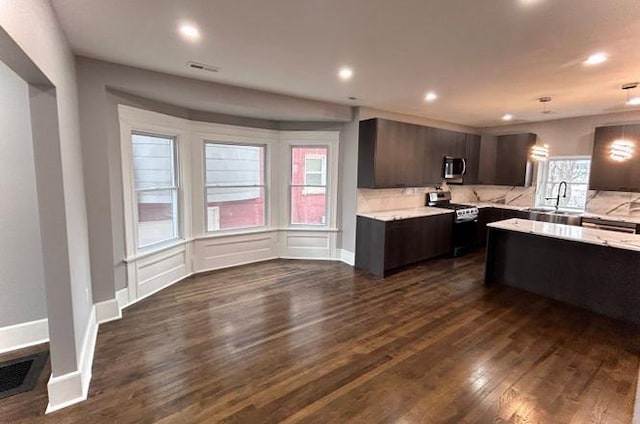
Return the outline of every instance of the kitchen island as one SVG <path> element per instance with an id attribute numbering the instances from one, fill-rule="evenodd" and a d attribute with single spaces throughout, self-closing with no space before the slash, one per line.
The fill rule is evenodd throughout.
<path id="1" fill-rule="evenodd" d="M 640 325 L 640 235 L 620 233 L 595 229 L 519 219 L 511 219 L 488 224 L 488 235 L 485 280 L 485 284 L 503 284 L 532 292 L 615 318 Z"/>

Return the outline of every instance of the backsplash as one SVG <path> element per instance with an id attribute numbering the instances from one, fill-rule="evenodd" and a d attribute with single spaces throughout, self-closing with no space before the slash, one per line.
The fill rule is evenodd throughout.
<path id="1" fill-rule="evenodd" d="M 640 217 L 640 193 L 630 192 L 622 192 L 600 191 L 589 190 L 587 197 L 586 211 L 595 214 L 609 215 L 623 217 Z"/>
<path id="2" fill-rule="evenodd" d="M 536 191 L 535 187 L 501 186 L 480 185 L 460 186 L 452 185 L 448 187 L 452 194 L 452 201 L 455 203 L 489 203 L 528 207 L 534 207 Z"/>
<path id="3" fill-rule="evenodd" d="M 444 184 L 443 189 L 452 191 L 452 202 L 459 203 L 487 203 L 502 204 L 514 206 L 531 207 L 535 206 L 536 187 L 521 187 L 474 185 L 469 186 L 449 185 Z M 433 186 L 424 188 L 382 189 L 358 189 L 357 195 L 358 211 L 364 213 L 415 208 L 424 206 L 426 193 L 435 189 Z M 623 217 L 640 217 L 640 193 L 599 191 L 588 191 L 586 211 L 595 214 Z"/>
<path id="4" fill-rule="evenodd" d="M 517 206 L 533 206 L 535 202 L 535 188 L 512 187 L 506 186 L 464 186 L 443 184 L 442 189 L 451 191 L 453 203 L 488 203 L 505 204 Z M 433 187 L 425 187 L 421 188 L 383 189 L 358 189 L 358 212 L 364 213 L 421 207 L 425 205 L 425 194 L 436 189 Z"/>
<path id="5" fill-rule="evenodd" d="M 426 192 L 435 190 L 434 186 L 425 188 L 410 188 L 388 189 L 358 189 L 357 194 L 357 212 L 362 213 L 379 212 L 391 210 L 415 208 L 425 206 Z"/>

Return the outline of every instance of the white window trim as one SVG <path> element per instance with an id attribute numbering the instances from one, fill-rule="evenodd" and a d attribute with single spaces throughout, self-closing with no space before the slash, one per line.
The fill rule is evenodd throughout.
<path id="1" fill-rule="evenodd" d="M 556 160 L 591 160 L 593 157 L 586 155 L 569 155 L 565 156 L 555 156 L 549 157 L 545 162 L 539 162 L 539 164 L 536 190 L 535 207 L 549 207 L 549 205 L 545 204 L 543 198 L 545 197 L 544 190 L 541 189 L 547 182 L 550 162 Z M 561 207 L 560 209 L 564 209 L 576 211 L 585 211 L 586 205 L 582 208 Z M 588 188 L 588 181 L 587 186 Z"/>
<path id="2" fill-rule="evenodd" d="M 190 174 L 188 170 L 189 155 L 188 143 L 189 127 L 188 122 L 182 119 L 125 106 L 119 104 L 120 132 L 120 142 L 122 163 L 125 222 L 125 248 L 127 257 L 131 257 L 164 250 L 172 246 L 182 244 L 191 237 L 190 216 L 191 216 L 189 187 L 190 183 Z M 176 175 L 178 190 L 177 208 L 178 212 L 178 225 L 176 238 L 142 247 L 137 246 L 138 235 L 137 214 L 137 193 L 134 182 L 133 153 L 131 138 L 132 133 L 142 133 L 161 136 L 174 139 Z"/>
<path id="3" fill-rule="evenodd" d="M 281 176 L 281 181 L 286 182 L 281 184 L 280 228 L 290 228 L 315 230 L 320 229 L 335 228 L 337 223 L 337 186 L 339 151 L 339 133 L 335 131 L 289 131 L 280 133 L 281 149 L 281 163 L 279 167 L 287 175 Z M 326 192 L 327 197 L 326 212 L 326 219 L 324 224 L 291 224 L 291 196 L 292 160 L 292 147 L 320 147 L 328 149 L 327 158 Z"/>
<path id="4" fill-rule="evenodd" d="M 245 231 L 264 229 L 268 227 L 269 220 L 270 200 L 268 196 L 268 189 L 267 185 L 268 177 L 268 162 L 267 164 L 269 146 L 265 144 L 245 142 L 235 142 L 211 140 L 205 139 L 202 143 L 202 155 L 203 167 L 202 178 L 204 202 L 204 233 L 209 234 L 238 233 Z M 220 144 L 240 146 L 255 146 L 264 148 L 264 154 L 263 185 L 232 186 L 226 186 L 208 185 L 206 182 L 206 144 Z M 264 224 L 257 226 L 243 227 L 224 229 L 208 230 L 208 219 L 207 192 L 209 188 L 220 188 L 222 187 L 233 187 L 262 188 L 264 192 L 265 209 L 264 212 Z"/>
<path id="5" fill-rule="evenodd" d="M 179 194 L 180 238 L 163 246 L 152 246 L 160 252 L 174 245 L 180 245 L 187 241 L 273 231 L 297 231 L 338 232 L 337 223 L 339 131 L 279 131 L 193 121 L 123 105 L 118 105 L 119 111 L 125 221 L 125 247 L 127 260 L 133 260 L 142 255 L 147 256 L 155 250 L 138 251 L 135 246 L 134 202 L 132 152 L 130 148 L 130 133 L 136 131 L 175 137 L 178 152 L 180 187 Z M 266 146 L 265 173 L 265 196 L 267 200 L 266 225 L 261 228 L 236 229 L 211 232 L 206 231 L 203 142 L 206 141 L 237 144 L 257 144 Z M 290 146 L 328 146 L 327 179 L 327 217 L 325 225 L 293 225 L 289 223 L 290 211 L 289 187 L 290 169 Z"/>

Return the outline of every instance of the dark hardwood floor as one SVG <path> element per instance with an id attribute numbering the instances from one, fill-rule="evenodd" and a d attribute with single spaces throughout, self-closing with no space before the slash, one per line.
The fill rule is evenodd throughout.
<path id="1" fill-rule="evenodd" d="M 483 253 L 477 253 L 456 259 L 437 259 L 378 280 L 341 263 L 279 260 L 214 272 L 185 280 L 125 310 L 123 319 L 100 326 L 88 401 L 43 417 L 46 404 L 45 385 L 40 384 L 37 390 L 0 401 L 0 421 L 40 423 L 190 423 L 201 422 L 270 423 L 280 422 L 331 423 L 361 422 L 366 423 L 630 423 L 639 365 L 637 330 L 624 324 L 516 289 L 483 286 Z"/>

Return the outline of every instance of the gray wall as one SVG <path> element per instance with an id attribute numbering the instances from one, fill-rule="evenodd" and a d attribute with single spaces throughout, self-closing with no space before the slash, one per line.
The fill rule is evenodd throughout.
<path id="1" fill-rule="evenodd" d="M 640 110 L 626 112 L 605 114 L 537 122 L 518 123 L 511 125 L 486 128 L 481 129 L 483 136 L 530 132 L 538 135 L 538 144 L 548 144 L 550 148 L 550 155 L 555 156 L 560 155 L 564 156 L 571 155 L 591 155 L 592 151 L 595 132 L 595 128 L 599 126 L 616 125 L 627 123 L 640 123 Z"/>
<path id="2" fill-rule="evenodd" d="M 80 103 L 80 120 L 83 143 L 83 156 L 90 234 L 93 292 L 96 302 L 113 299 L 116 291 L 127 286 L 123 259 L 125 255 L 122 177 L 120 154 L 120 138 L 117 105 L 122 104 L 193 120 L 269 129 L 343 129 L 345 123 L 351 121 L 353 112 L 349 106 L 332 104 L 175 76 L 86 58 L 78 57 L 76 61 Z M 342 136 L 341 142 L 353 145 Z"/>
<path id="3" fill-rule="evenodd" d="M 3 205 L 0 209 L 0 294 L 0 327 L 13 325 L 46 318 L 47 314 L 43 268 L 42 247 L 41 243 L 32 134 L 27 83 L 0 61 L 0 135 L 0 191 Z"/>
<path id="4" fill-rule="evenodd" d="M 73 56 L 50 3 L 42 0 L 5 0 L 0 15 L 0 58 L 30 84 L 31 113 L 37 188 L 40 207 L 42 248 L 51 344 L 52 373 L 56 376 L 78 370 L 78 359 L 86 332 L 92 307 L 91 281 L 86 213 L 78 116 L 77 89 Z"/>

